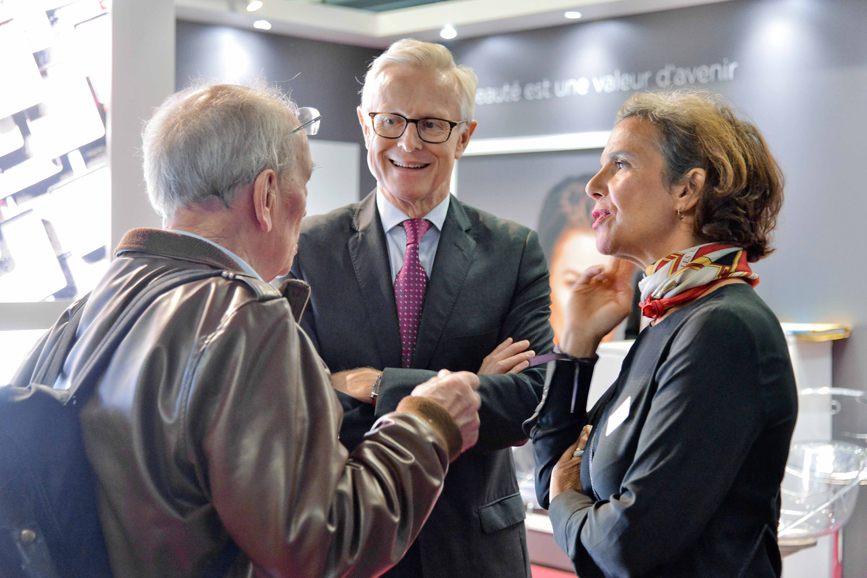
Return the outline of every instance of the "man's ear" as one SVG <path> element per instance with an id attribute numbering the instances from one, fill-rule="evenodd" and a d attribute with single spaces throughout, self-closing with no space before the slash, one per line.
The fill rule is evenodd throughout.
<path id="1" fill-rule="evenodd" d="M 357 116 L 363 132 L 364 138 L 365 147 L 369 150 L 369 141 L 371 128 L 369 124 L 364 121 L 366 117 L 360 106 L 357 109 Z"/>
<path id="2" fill-rule="evenodd" d="M 478 123 L 477 121 L 473 120 L 468 123 L 466 130 L 460 130 L 457 146 L 455 152 L 455 159 L 459 159 L 463 155 L 473 133 Z"/>
<path id="3" fill-rule="evenodd" d="M 692 168 L 684 177 L 675 189 L 676 200 L 675 198 L 676 209 L 682 213 L 688 213 L 692 211 L 699 200 L 706 180 L 706 170 L 702 168 Z"/>
<path id="4" fill-rule="evenodd" d="M 276 201 L 278 179 L 276 173 L 271 169 L 266 169 L 259 174 L 254 181 L 253 186 L 252 199 L 255 216 L 258 228 L 263 232 L 267 233 L 271 231 L 273 224 L 273 213 Z"/>

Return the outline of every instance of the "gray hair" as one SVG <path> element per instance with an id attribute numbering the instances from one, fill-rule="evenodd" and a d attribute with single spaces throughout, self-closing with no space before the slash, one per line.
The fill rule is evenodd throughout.
<path id="1" fill-rule="evenodd" d="M 238 189 L 253 182 L 258 174 L 267 169 L 273 169 L 280 179 L 295 159 L 295 140 L 289 136 L 295 125 L 296 105 L 278 89 L 265 86 L 207 85 L 199 84 L 172 95 L 158 108 L 142 130 L 144 175 L 151 204 L 164 220 L 171 217 L 182 207 L 217 198 L 227 207 Z"/>
<path id="2" fill-rule="evenodd" d="M 455 88 L 460 102 L 461 120 L 469 121 L 473 120 L 475 105 L 475 97 L 478 81 L 476 74 L 470 67 L 456 64 L 450 51 L 442 44 L 422 42 L 412 39 L 403 39 L 394 43 L 382 54 L 372 62 L 366 75 L 362 92 L 361 109 L 369 112 L 369 106 L 383 74 L 388 67 L 401 66 L 433 70 L 451 76 L 455 83 Z"/>

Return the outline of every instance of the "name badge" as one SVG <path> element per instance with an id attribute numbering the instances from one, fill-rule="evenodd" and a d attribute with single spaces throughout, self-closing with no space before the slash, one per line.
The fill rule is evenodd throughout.
<path id="1" fill-rule="evenodd" d="M 607 421 L 606 432 L 606 436 L 608 436 L 614 431 L 628 418 L 631 404 L 631 396 L 629 396 L 610 416 Z"/>

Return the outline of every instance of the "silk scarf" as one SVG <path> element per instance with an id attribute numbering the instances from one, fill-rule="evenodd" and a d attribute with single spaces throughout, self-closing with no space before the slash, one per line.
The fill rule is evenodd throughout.
<path id="1" fill-rule="evenodd" d="M 651 265 L 645 270 L 645 276 L 639 283 L 641 298 L 640 306 L 644 316 L 655 319 L 662 317 L 668 309 L 699 297 L 711 289 L 720 282 L 730 278 L 741 278 L 754 287 L 759 283 L 759 276 L 752 272 L 747 261 L 747 256 L 742 248 L 728 244 L 712 243 L 693 247 L 687 250 L 670 254 Z"/>

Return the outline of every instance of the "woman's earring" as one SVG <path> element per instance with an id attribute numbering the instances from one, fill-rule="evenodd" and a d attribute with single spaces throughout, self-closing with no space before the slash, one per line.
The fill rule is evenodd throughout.
<path id="1" fill-rule="evenodd" d="M 677 215 L 679 219 L 679 220 L 683 220 L 684 216 L 681 210 L 678 209 L 677 211 Z"/>

